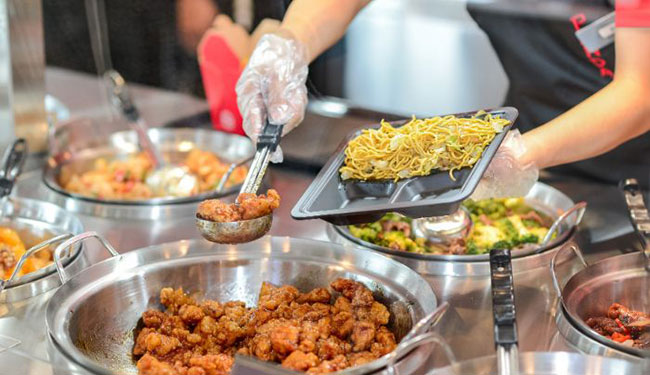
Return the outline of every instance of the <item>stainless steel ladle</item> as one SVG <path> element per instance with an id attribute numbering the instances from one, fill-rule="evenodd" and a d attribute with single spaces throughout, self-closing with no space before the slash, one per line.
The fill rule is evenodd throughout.
<path id="1" fill-rule="evenodd" d="M 103 74 L 113 104 L 127 121 L 129 125 L 136 133 L 140 147 L 150 158 L 154 165 L 154 170 L 146 177 L 146 183 L 152 190 L 155 195 L 164 196 L 185 197 L 198 193 L 198 179 L 184 168 L 180 166 L 166 164 L 162 156 L 148 135 L 148 126 L 140 114 L 131 97 L 125 80 L 116 70 L 108 70 Z"/>
<path id="2" fill-rule="evenodd" d="M 228 244 L 233 244 L 249 242 L 259 238 L 266 234 L 270 230 L 272 222 L 272 214 L 253 219 L 232 222 L 219 222 L 204 219 L 196 215 L 196 226 L 203 237 L 209 241 L 217 243 Z M 277 149 L 282 133 L 283 125 L 274 125 L 267 122 L 262 133 L 258 138 L 257 146 L 257 150 L 239 194 L 246 193 L 256 194 L 266 172 L 272 153 Z"/>

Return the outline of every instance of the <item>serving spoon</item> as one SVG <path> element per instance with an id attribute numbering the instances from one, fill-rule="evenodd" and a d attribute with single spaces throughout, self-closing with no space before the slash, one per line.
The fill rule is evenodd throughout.
<path id="1" fill-rule="evenodd" d="M 266 234 L 270 230 L 272 222 L 272 214 L 253 219 L 230 222 L 221 222 L 204 219 L 196 215 L 196 226 L 203 237 L 209 241 L 224 244 L 235 244 L 249 242 L 259 238 Z M 256 194 L 267 170 L 271 155 L 277 148 L 282 134 L 283 125 L 274 125 L 267 122 L 263 130 L 258 139 L 256 152 L 244 182 L 240 190 L 239 194 L 246 193 Z"/>
<path id="2" fill-rule="evenodd" d="M 140 147 L 149 157 L 153 164 L 154 169 L 147 177 L 145 182 L 156 195 L 163 196 L 185 197 L 195 194 L 198 190 L 198 179 L 183 167 L 167 164 L 149 136 L 148 127 L 132 100 L 125 80 L 117 71 L 110 69 L 103 74 L 113 104 L 126 120 L 131 128 L 136 133 Z"/>

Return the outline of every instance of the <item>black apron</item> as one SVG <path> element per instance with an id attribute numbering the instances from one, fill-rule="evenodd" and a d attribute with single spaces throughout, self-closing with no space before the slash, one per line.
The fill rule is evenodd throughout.
<path id="1" fill-rule="evenodd" d="M 611 82 L 614 70 L 614 46 L 610 45 L 596 53 L 590 54 L 581 45 L 575 36 L 575 31 L 613 10 L 606 0 L 596 1 L 566 2 L 572 11 L 564 16 L 541 16 L 533 11 L 514 11 L 481 4 L 468 5 L 468 11 L 481 28 L 486 32 L 510 81 L 510 86 L 504 104 L 515 107 L 520 111 L 518 126 L 524 132 L 549 121 L 572 108 Z M 650 134 L 646 134 L 620 146 L 614 150 L 595 158 L 549 169 L 555 172 L 615 184 L 622 179 L 634 177 L 647 188 L 650 182 Z M 580 134 L 576 134 L 576 142 L 580 141 Z"/>

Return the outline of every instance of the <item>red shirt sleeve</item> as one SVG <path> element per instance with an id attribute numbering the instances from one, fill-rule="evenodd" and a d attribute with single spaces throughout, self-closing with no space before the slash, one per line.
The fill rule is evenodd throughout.
<path id="1" fill-rule="evenodd" d="M 615 0 L 615 17 L 616 27 L 650 27 L 650 0 Z"/>

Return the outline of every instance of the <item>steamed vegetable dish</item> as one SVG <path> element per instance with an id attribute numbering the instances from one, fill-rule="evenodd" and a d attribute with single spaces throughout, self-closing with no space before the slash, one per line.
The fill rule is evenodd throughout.
<path id="1" fill-rule="evenodd" d="M 154 198 L 158 198 L 146 183 L 146 179 L 149 173 L 153 171 L 153 164 L 145 153 L 139 153 L 122 160 L 121 159 L 109 160 L 102 158 L 95 160 L 93 168 L 85 172 L 64 177 L 62 172 L 61 185 L 66 191 L 89 197 L 101 199 L 136 200 Z M 190 174 L 196 175 L 198 182 L 198 191 L 193 192 L 194 195 L 215 189 L 224 175 L 228 170 L 231 164 L 220 159 L 211 152 L 194 149 L 187 154 L 182 164 Z M 247 173 L 247 167 L 241 165 L 233 171 L 225 185 L 227 187 L 242 183 Z"/>
<path id="2" fill-rule="evenodd" d="M 398 214 L 392 213 L 387 214 L 378 221 L 370 224 L 352 225 L 348 227 L 351 234 L 364 241 L 391 249 L 424 254 L 471 255 L 488 253 L 490 249 L 506 248 L 511 249 L 531 244 L 539 244 L 547 233 L 552 221 L 547 217 L 526 204 L 523 198 L 509 198 L 505 199 L 490 199 L 478 201 L 467 200 L 463 204 L 464 208 L 468 211 L 474 224 L 467 237 L 455 239 L 449 244 L 434 243 L 414 233 L 413 220 Z"/>

